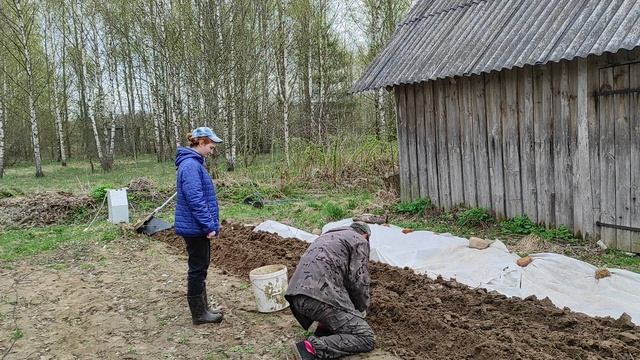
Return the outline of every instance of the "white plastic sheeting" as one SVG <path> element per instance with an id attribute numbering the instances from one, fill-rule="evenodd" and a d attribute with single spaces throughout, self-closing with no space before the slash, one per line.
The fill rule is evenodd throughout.
<path id="1" fill-rule="evenodd" d="M 510 253 L 502 242 L 497 240 L 484 250 L 469 248 L 467 239 L 445 234 L 438 234 L 427 231 L 416 231 L 404 234 L 400 227 L 370 224 L 372 234 L 370 239 L 371 249 L 371 260 L 378 261 L 394 266 L 411 268 L 418 273 L 434 278 L 439 275 L 446 279 L 454 279 L 471 287 L 478 287 L 494 290 L 507 296 L 524 298 L 533 295 L 541 299 L 547 296 L 557 307 L 564 307 L 593 316 L 611 316 L 616 318 L 625 313 L 630 315 L 634 323 L 640 324 L 640 274 L 618 269 L 610 269 L 611 277 L 595 279 L 596 266 L 562 255 L 550 253 L 530 254 L 533 260 L 526 268 L 517 266 L 518 254 Z M 317 236 L 277 222 L 269 220 L 257 226 L 254 230 L 275 233 L 283 237 L 293 237 L 308 242 L 313 242 Z M 322 232 L 352 223 L 351 218 L 324 225 Z"/>
<path id="2" fill-rule="evenodd" d="M 308 242 L 313 242 L 318 236 L 296 228 L 271 220 L 267 220 L 260 224 L 255 227 L 253 231 L 262 231 L 277 234 L 282 237 L 287 238 L 296 238 L 303 241 Z"/>

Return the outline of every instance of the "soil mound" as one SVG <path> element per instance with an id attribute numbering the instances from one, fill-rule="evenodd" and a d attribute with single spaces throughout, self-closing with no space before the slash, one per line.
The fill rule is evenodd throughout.
<path id="1" fill-rule="evenodd" d="M 370 266 L 371 278 L 371 303 L 368 320 L 376 332 L 378 346 L 407 359 L 640 359 L 640 328 L 633 325 L 625 315 L 616 320 L 611 318 L 595 318 L 555 307 L 548 299 L 539 300 L 534 297 L 523 299 L 512 299 L 496 293 L 488 293 L 482 289 L 472 289 L 455 281 L 433 280 L 407 269 L 394 268 L 385 264 L 372 262 Z M 268 233 L 254 233 L 250 227 L 226 224 L 223 228 L 220 238 L 212 241 L 212 262 L 224 270 L 247 279 L 250 269 L 269 264 L 285 264 L 291 276 L 298 260 L 309 244 L 293 239 L 284 239 Z M 170 231 L 155 236 L 158 240 L 165 241 L 184 253 L 183 240 Z"/>
<path id="2" fill-rule="evenodd" d="M 0 199 L 0 228 L 13 227 L 33 227 L 64 223 L 72 220 L 74 216 L 81 215 L 80 213 L 95 208 L 95 201 L 86 195 L 80 195 L 59 191 L 57 192 L 41 192 L 23 196 L 18 196 L 2 199 Z"/>
<path id="3" fill-rule="evenodd" d="M 132 179 L 127 186 L 128 190 L 139 191 L 143 191 L 152 192 L 157 191 L 157 187 L 156 186 L 150 179 L 143 177 L 138 177 Z"/>

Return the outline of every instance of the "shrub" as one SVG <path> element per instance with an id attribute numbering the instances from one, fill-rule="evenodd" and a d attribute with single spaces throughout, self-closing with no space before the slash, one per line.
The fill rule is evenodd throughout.
<path id="1" fill-rule="evenodd" d="M 396 204 L 393 208 L 394 212 L 402 214 L 424 215 L 426 210 L 432 207 L 431 199 L 427 198 L 421 198 L 414 201 L 404 202 L 400 202 Z"/>
<path id="2" fill-rule="evenodd" d="M 339 205 L 332 202 L 328 202 L 324 205 L 323 210 L 324 214 L 326 215 L 327 219 L 333 221 L 333 220 L 337 220 L 345 218 L 347 216 L 347 212 L 344 208 Z"/>
<path id="3" fill-rule="evenodd" d="M 458 215 L 458 224 L 461 226 L 473 227 L 482 225 L 493 221 L 493 217 L 491 215 L 487 210 L 480 208 L 472 208 L 464 211 Z"/>
<path id="4" fill-rule="evenodd" d="M 573 235 L 571 231 L 564 225 L 560 225 L 559 227 L 555 228 L 548 229 L 540 228 L 540 232 L 536 232 L 539 236 L 548 240 L 552 240 L 557 239 L 567 241 L 573 239 Z"/>
<path id="5" fill-rule="evenodd" d="M 561 225 L 556 228 L 547 229 L 541 226 L 534 224 L 525 214 L 505 221 L 500 224 L 502 231 L 506 233 L 524 235 L 533 234 L 537 235 L 546 240 L 558 240 L 569 241 L 574 239 L 573 233 L 565 225 Z"/>
<path id="6" fill-rule="evenodd" d="M 511 234 L 515 234 L 526 235 L 530 234 L 536 230 L 537 226 L 529 219 L 527 215 L 523 215 L 516 217 L 503 221 L 500 225 L 503 232 Z"/>
<path id="7" fill-rule="evenodd" d="M 2 187 L 4 188 L 0 188 L 0 199 L 5 198 L 11 197 L 19 195 L 24 195 L 24 193 L 20 189 L 13 187 L 9 188 L 6 188 Z"/>
<path id="8" fill-rule="evenodd" d="M 112 189 L 116 188 L 113 185 L 109 184 L 99 184 L 91 190 L 90 194 L 89 194 L 91 198 L 95 200 L 97 202 L 102 202 L 106 196 L 107 192 L 108 189 Z"/>

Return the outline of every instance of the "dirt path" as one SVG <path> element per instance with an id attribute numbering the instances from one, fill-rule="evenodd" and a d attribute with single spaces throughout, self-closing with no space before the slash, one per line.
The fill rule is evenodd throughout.
<path id="1" fill-rule="evenodd" d="M 118 240 L 107 244 L 99 243 L 71 246 L 11 265 L 0 265 L 0 359 L 259 359 L 292 359 L 287 346 L 294 339 L 303 338 L 301 329 L 287 310 L 272 314 L 259 314 L 254 310 L 255 303 L 247 280 L 230 275 L 225 275 L 226 271 L 212 267 L 208 280 L 210 297 L 227 310 L 225 321 L 217 326 L 192 326 L 184 297 L 184 280 L 186 269 L 186 258 L 168 245 L 146 238 Z M 368 356 L 352 359 L 398 359 L 380 351 Z M 14 345 L 11 337 L 17 338 Z"/>
<path id="2" fill-rule="evenodd" d="M 510 299 L 498 294 L 489 294 L 481 289 L 471 289 L 462 284 L 439 280 L 434 281 L 405 269 L 394 268 L 380 263 L 372 263 L 372 304 L 369 319 L 376 332 L 379 346 L 404 358 L 423 359 L 640 359 L 640 327 L 634 327 L 628 318 L 612 319 L 599 319 L 557 308 L 548 300 L 524 299 Z M 253 233 L 250 228 L 236 225 L 224 227 L 222 237 L 214 242 L 212 261 L 224 270 L 245 278 L 250 270 L 258 266 L 277 263 L 286 264 L 291 274 L 307 243 L 263 233 Z M 169 232 L 156 238 L 181 247 L 179 239 Z"/>

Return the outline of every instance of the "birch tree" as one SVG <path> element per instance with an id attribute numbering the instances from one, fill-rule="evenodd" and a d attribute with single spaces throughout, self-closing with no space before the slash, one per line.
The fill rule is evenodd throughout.
<path id="1" fill-rule="evenodd" d="M 49 94 L 49 111 L 54 114 L 56 134 L 58 149 L 61 164 L 63 167 L 67 165 L 65 146 L 65 140 L 62 123 L 61 112 L 58 99 L 58 77 L 55 70 L 58 68 L 57 55 L 57 48 L 53 33 L 53 25 L 52 18 L 53 14 L 52 9 L 48 8 L 45 15 L 45 26 L 43 39 L 46 56 L 48 59 L 47 63 Z"/>
<path id="2" fill-rule="evenodd" d="M 0 54 L 0 66 L 2 71 L 0 74 L 2 76 L 1 80 L 0 93 L 0 178 L 2 178 L 4 174 L 5 145 L 5 139 L 4 128 L 5 126 L 7 113 L 6 108 L 7 89 L 6 72 L 6 63 L 4 58 Z"/>
<path id="3" fill-rule="evenodd" d="M 290 152 L 289 115 L 289 111 L 291 95 L 291 86 L 290 82 L 292 77 L 289 70 L 289 54 L 288 54 L 290 43 L 290 20 L 285 12 L 287 8 L 286 0 L 278 0 L 276 4 L 277 10 L 277 15 L 275 51 L 275 61 L 277 78 L 278 92 L 278 96 L 280 101 L 282 112 L 282 123 L 285 158 L 288 167 L 291 163 L 290 158 Z"/>
<path id="4" fill-rule="evenodd" d="M 40 93 L 39 83 L 34 70 L 34 59 L 32 53 L 32 39 L 34 30 L 37 31 L 36 14 L 37 8 L 35 3 L 28 2 L 24 3 L 19 0 L 12 0 L 7 3 L 6 7 L 0 9 L 3 22 L 2 31 L 4 49 L 15 61 L 24 75 L 25 79 L 24 83 L 16 76 L 13 82 L 16 87 L 22 89 L 27 101 L 27 114 L 31 127 L 31 141 L 35 163 L 35 177 L 43 177 L 42 164 L 37 113 L 37 99 Z M 4 66 L 3 70 L 5 76 L 10 76 Z"/>

